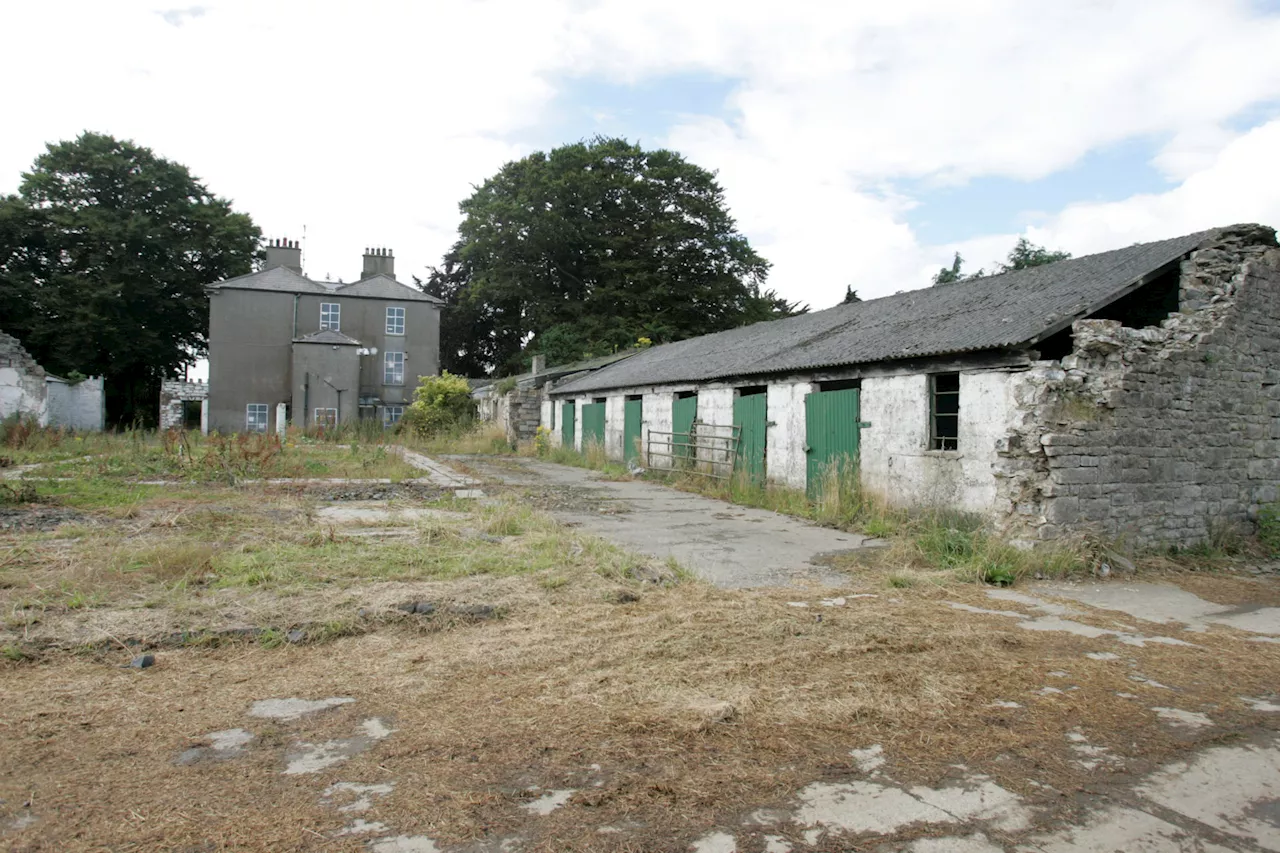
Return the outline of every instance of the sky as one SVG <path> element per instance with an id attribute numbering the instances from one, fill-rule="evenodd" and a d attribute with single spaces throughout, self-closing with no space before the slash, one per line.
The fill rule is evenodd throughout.
<path id="1" fill-rule="evenodd" d="M 45 144 L 91 130 L 129 138 L 189 167 L 210 189 L 253 217 L 267 237 L 305 238 L 305 271 L 314 278 L 357 278 L 364 247 L 391 247 L 400 280 L 426 276 L 455 239 L 459 202 L 506 161 L 603 133 L 674 150 L 718 175 L 731 212 L 752 244 L 773 266 L 768 285 L 786 297 L 821 309 L 839 302 L 850 285 L 865 299 L 923 286 L 959 250 L 969 269 L 993 266 L 1019 237 L 1079 255 L 1242 221 L 1280 222 L 1280 0 L 917 0 L 824 2 L 731 0 L 494 0 L 413 2 L 313 0 L 7 0 L 0 8 L 0 72 L 7 83 L 0 146 L 0 192 L 12 192 Z"/>

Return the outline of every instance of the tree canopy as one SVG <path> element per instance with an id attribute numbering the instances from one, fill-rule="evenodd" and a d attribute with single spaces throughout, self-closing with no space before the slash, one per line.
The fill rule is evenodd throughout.
<path id="1" fill-rule="evenodd" d="M 234 212 L 229 201 L 213 196 L 184 166 L 159 157 L 145 147 L 87 131 L 75 140 L 50 144 L 23 176 L 18 194 L 0 199 L 0 327 L 17 338 L 50 373 L 106 376 L 108 418 L 112 423 L 153 422 L 157 416 L 160 379 L 177 376 L 206 351 L 208 304 L 205 287 L 218 280 L 250 272 L 261 234 L 247 215 Z"/>
<path id="2" fill-rule="evenodd" d="M 1007 255 L 1006 262 L 999 264 L 995 274 L 1001 274 L 1070 259 L 1072 255 L 1067 252 L 1047 249 L 1032 243 L 1026 237 L 1021 237 Z M 943 267 L 934 275 L 932 280 L 934 285 L 944 285 L 966 280 L 981 278 L 987 275 L 985 269 L 980 269 L 976 273 L 968 274 L 963 273 L 962 268 L 964 260 L 960 253 L 956 251 L 951 268 Z"/>
<path id="3" fill-rule="evenodd" d="M 645 338 L 659 344 L 804 311 L 764 288 L 769 265 L 736 229 L 714 175 L 668 150 L 645 150 L 622 139 L 597 137 L 508 163 L 459 205 L 464 216 L 458 239 L 439 267 L 432 270 L 424 289 L 446 301 L 441 334 L 441 367 L 463 375 L 518 373 L 535 353 L 543 353 L 552 365 L 618 350 Z"/>

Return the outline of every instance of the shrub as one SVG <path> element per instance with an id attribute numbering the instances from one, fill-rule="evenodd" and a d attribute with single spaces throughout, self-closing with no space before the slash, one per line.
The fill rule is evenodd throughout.
<path id="1" fill-rule="evenodd" d="M 406 408 L 402 421 L 405 427 L 422 437 L 434 436 L 447 432 L 456 432 L 469 427 L 475 417 L 475 407 L 468 382 L 463 378 L 444 371 L 438 376 L 420 377 L 420 382 L 414 393 L 414 402 Z"/>
<path id="2" fill-rule="evenodd" d="M 551 432 L 547 427 L 539 425 L 536 430 L 534 440 L 534 449 L 537 456 L 542 457 L 547 456 L 551 448 L 550 436 Z"/>
<path id="3" fill-rule="evenodd" d="M 1280 502 L 1274 502 L 1259 507 L 1257 519 L 1258 531 L 1257 536 L 1260 543 L 1269 553 L 1273 557 L 1280 557 Z"/>

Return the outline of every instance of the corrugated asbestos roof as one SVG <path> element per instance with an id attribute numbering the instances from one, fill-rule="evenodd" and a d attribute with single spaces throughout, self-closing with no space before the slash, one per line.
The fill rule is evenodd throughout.
<path id="1" fill-rule="evenodd" d="M 361 297 L 367 297 L 399 301 L 415 301 L 443 304 L 442 300 L 402 283 L 387 275 L 378 275 L 347 284 L 314 281 L 286 267 L 274 267 L 269 269 L 222 281 L 209 286 L 216 289 L 222 288 Z"/>
<path id="2" fill-rule="evenodd" d="M 1011 347 L 1028 343 L 1066 319 L 1101 307 L 1120 295 L 1143 276 L 1187 254 L 1217 232 L 1208 231 L 945 286 L 926 288 L 658 346 L 553 390 L 558 394 L 779 373 Z"/>

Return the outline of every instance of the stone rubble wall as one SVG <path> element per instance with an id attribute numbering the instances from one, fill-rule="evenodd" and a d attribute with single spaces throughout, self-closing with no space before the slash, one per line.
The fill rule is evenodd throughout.
<path id="1" fill-rule="evenodd" d="M 0 331 L 0 420 L 18 414 L 33 417 L 43 426 L 48 424 L 46 372 L 22 346 L 17 339 Z"/>
<path id="2" fill-rule="evenodd" d="M 1092 532 L 1138 546 L 1189 545 L 1208 540 L 1229 528 L 1250 529 L 1259 505 L 1280 498 L 1280 255 L 1272 229 L 1249 227 L 1226 230 L 1182 263 L 1179 311 L 1156 327 L 1128 328 L 1113 320 L 1081 320 L 1074 323 L 1074 351 L 1060 362 L 1044 361 L 1010 379 L 1010 430 L 997 444 L 997 514 L 1012 534 L 1039 541 Z"/>
<path id="3" fill-rule="evenodd" d="M 163 380 L 161 386 L 159 420 L 159 426 L 161 430 L 173 428 L 182 429 L 184 422 L 183 401 L 207 401 L 209 394 L 209 385 L 201 381 L 187 382 L 179 380 Z"/>

